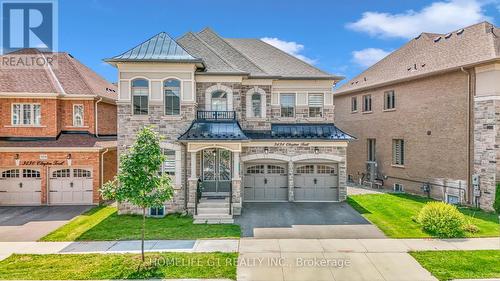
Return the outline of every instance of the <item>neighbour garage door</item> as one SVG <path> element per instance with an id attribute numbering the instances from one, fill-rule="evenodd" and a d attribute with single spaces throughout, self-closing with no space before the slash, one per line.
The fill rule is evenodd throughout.
<path id="1" fill-rule="evenodd" d="M 49 202 L 50 205 L 85 205 L 93 203 L 93 181 L 91 169 L 87 168 L 59 168 L 50 170 L 49 195 L 50 193 Z"/>
<path id="2" fill-rule="evenodd" d="M 296 165 L 296 169 L 294 177 L 294 197 L 295 201 L 338 201 L 338 164 L 300 164 Z"/>
<path id="3" fill-rule="evenodd" d="M 36 169 L 9 169 L 1 171 L 0 186 L 0 205 L 41 205 L 41 179 L 40 170 Z"/>
<path id="4" fill-rule="evenodd" d="M 288 201 L 288 181 L 286 164 L 251 164 L 246 167 L 244 179 L 244 201 Z"/>

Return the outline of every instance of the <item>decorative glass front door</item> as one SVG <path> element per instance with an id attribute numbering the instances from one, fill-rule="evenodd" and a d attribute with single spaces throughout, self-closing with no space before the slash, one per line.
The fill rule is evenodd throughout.
<path id="1" fill-rule="evenodd" d="M 203 150 L 202 155 L 202 169 L 203 193 L 210 195 L 226 195 L 230 192 L 231 178 L 232 180 L 231 168 L 232 156 L 230 151 L 223 149 L 213 148 Z"/>

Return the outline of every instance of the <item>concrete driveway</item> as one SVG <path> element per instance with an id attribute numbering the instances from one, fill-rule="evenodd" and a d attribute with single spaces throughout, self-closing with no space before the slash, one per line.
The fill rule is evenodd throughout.
<path id="1" fill-rule="evenodd" d="M 235 218 L 235 223 L 241 226 L 243 237 L 248 237 L 272 239 L 283 238 L 281 239 L 294 238 L 320 238 L 324 239 L 341 238 L 385 238 L 382 232 L 363 217 L 345 202 L 260 202 L 258 203 L 244 203 L 241 216 Z"/>
<path id="2" fill-rule="evenodd" d="M 68 222 L 76 216 L 92 208 L 92 206 L 47 206 L 25 207 L 21 206 L 17 207 L 8 207 L 2 206 L 0 209 L 0 242 L 21 241 L 36 241 L 42 237 Z"/>

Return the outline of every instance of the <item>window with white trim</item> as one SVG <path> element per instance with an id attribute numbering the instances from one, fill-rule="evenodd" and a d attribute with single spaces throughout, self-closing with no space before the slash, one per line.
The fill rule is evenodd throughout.
<path id="1" fill-rule="evenodd" d="M 352 97 L 351 100 L 351 112 L 357 112 L 358 108 L 357 97 Z"/>
<path id="2" fill-rule="evenodd" d="M 295 115 L 295 103 L 296 105 L 295 98 L 295 94 L 280 94 L 281 115 L 281 117 L 294 117 Z"/>
<path id="3" fill-rule="evenodd" d="M 154 217 L 164 217 L 165 215 L 165 207 L 163 206 L 161 207 L 151 207 L 149 210 L 149 216 Z"/>
<path id="4" fill-rule="evenodd" d="M 252 117 L 262 117 L 262 98 L 260 93 L 256 92 L 252 94 L 251 99 L 251 109 Z"/>
<path id="5" fill-rule="evenodd" d="M 2 172 L 2 178 L 18 178 L 20 177 L 20 173 L 19 169 L 10 169 L 12 170 L 7 170 Z"/>
<path id="6" fill-rule="evenodd" d="M 310 174 L 314 173 L 314 165 L 304 165 L 296 168 L 296 173 L 299 174 Z"/>
<path id="7" fill-rule="evenodd" d="M 163 173 L 165 173 L 171 176 L 175 176 L 176 159 L 175 156 L 175 150 L 167 149 L 163 149 L 163 152 L 165 156 L 165 160 L 162 166 L 161 171 Z"/>
<path id="8" fill-rule="evenodd" d="M 211 95 L 211 110 L 214 111 L 228 111 L 228 97 L 226 92 L 218 90 L 218 91 L 213 92 Z"/>
<path id="9" fill-rule="evenodd" d="M 275 165 L 267 165 L 267 173 L 270 174 L 285 174 L 285 169 L 283 167 Z"/>
<path id="10" fill-rule="evenodd" d="M 364 95 L 363 98 L 363 112 L 371 112 L 372 110 L 372 99 L 371 95 Z"/>
<path id="11" fill-rule="evenodd" d="M 388 110 L 396 108 L 395 107 L 395 93 L 392 89 L 391 91 L 386 91 L 384 94 L 384 110 Z"/>
<path id="12" fill-rule="evenodd" d="M 395 192 L 404 192 L 404 188 L 402 184 L 398 183 L 395 183 L 393 187 Z"/>
<path id="13" fill-rule="evenodd" d="M 145 79 L 139 79 L 141 78 L 132 80 L 131 84 L 132 88 L 131 88 L 133 108 L 133 115 L 148 115 L 149 97 L 149 82 Z"/>
<path id="14" fill-rule="evenodd" d="M 12 112 L 11 121 L 12 125 L 41 125 L 41 108 L 40 104 L 15 103 L 17 104 L 12 104 Z"/>
<path id="15" fill-rule="evenodd" d="M 317 173 L 319 174 L 323 174 L 336 175 L 335 168 L 331 166 L 325 165 L 317 165 Z"/>
<path id="16" fill-rule="evenodd" d="M 376 140 L 374 139 L 369 138 L 368 140 L 367 138 L 367 160 L 370 161 L 376 161 Z"/>
<path id="17" fill-rule="evenodd" d="M 84 106 L 81 104 L 74 104 L 73 107 L 73 126 L 76 127 L 82 127 L 84 124 L 83 118 L 84 114 Z"/>
<path id="18" fill-rule="evenodd" d="M 91 172 L 89 170 L 83 169 L 73 169 L 73 177 L 78 178 L 91 178 Z"/>
<path id="19" fill-rule="evenodd" d="M 264 165 L 254 165 L 247 168 L 247 174 L 264 174 Z"/>
<path id="20" fill-rule="evenodd" d="M 392 146 L 393 144 L 393 155 L 392 164 L 395 165 L 401 165 L 401 166 L 405 164 L 405 157 L 404 159 L 405 153 L 405 144 L 403 139 L 393 139 Z"/>
<path id="21" fill-rule="evenodd" d="M 40 171 L 31 169 L 23 169 L 23 178 L 40 178 Z"/>
<path id="22" fill-rule="evenodd" d="M 180 81 L 175 79 L 169 79 L 164 82 L 164 99 L 165 111 L 165 115 L 172 116 L 180 115 Z"/>
<path id="23" fill-rule="evenodd" d="M 313 94 L 309 94 L 308 97 L 309 113 L 309 117 L 321 117 L 323 116 L 324 98 L 324 94 L 320 93 L 317 93 Z"/>
<path id="24" fill-rule="evenodd" d="M 55 178 L 69 178 L 70 176 L 70 169 L 61 169 L 57 170 L 52 173 L 52 177 Z"/>

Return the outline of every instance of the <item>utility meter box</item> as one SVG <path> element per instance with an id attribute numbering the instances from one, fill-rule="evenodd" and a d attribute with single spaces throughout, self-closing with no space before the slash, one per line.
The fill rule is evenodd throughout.
<path id="1" fill-rule="evenodd" d="M 479 186 L 479 175 L 475 174 L 473 175 L 472 176 L 472 184 L 475 186 Z"/>

